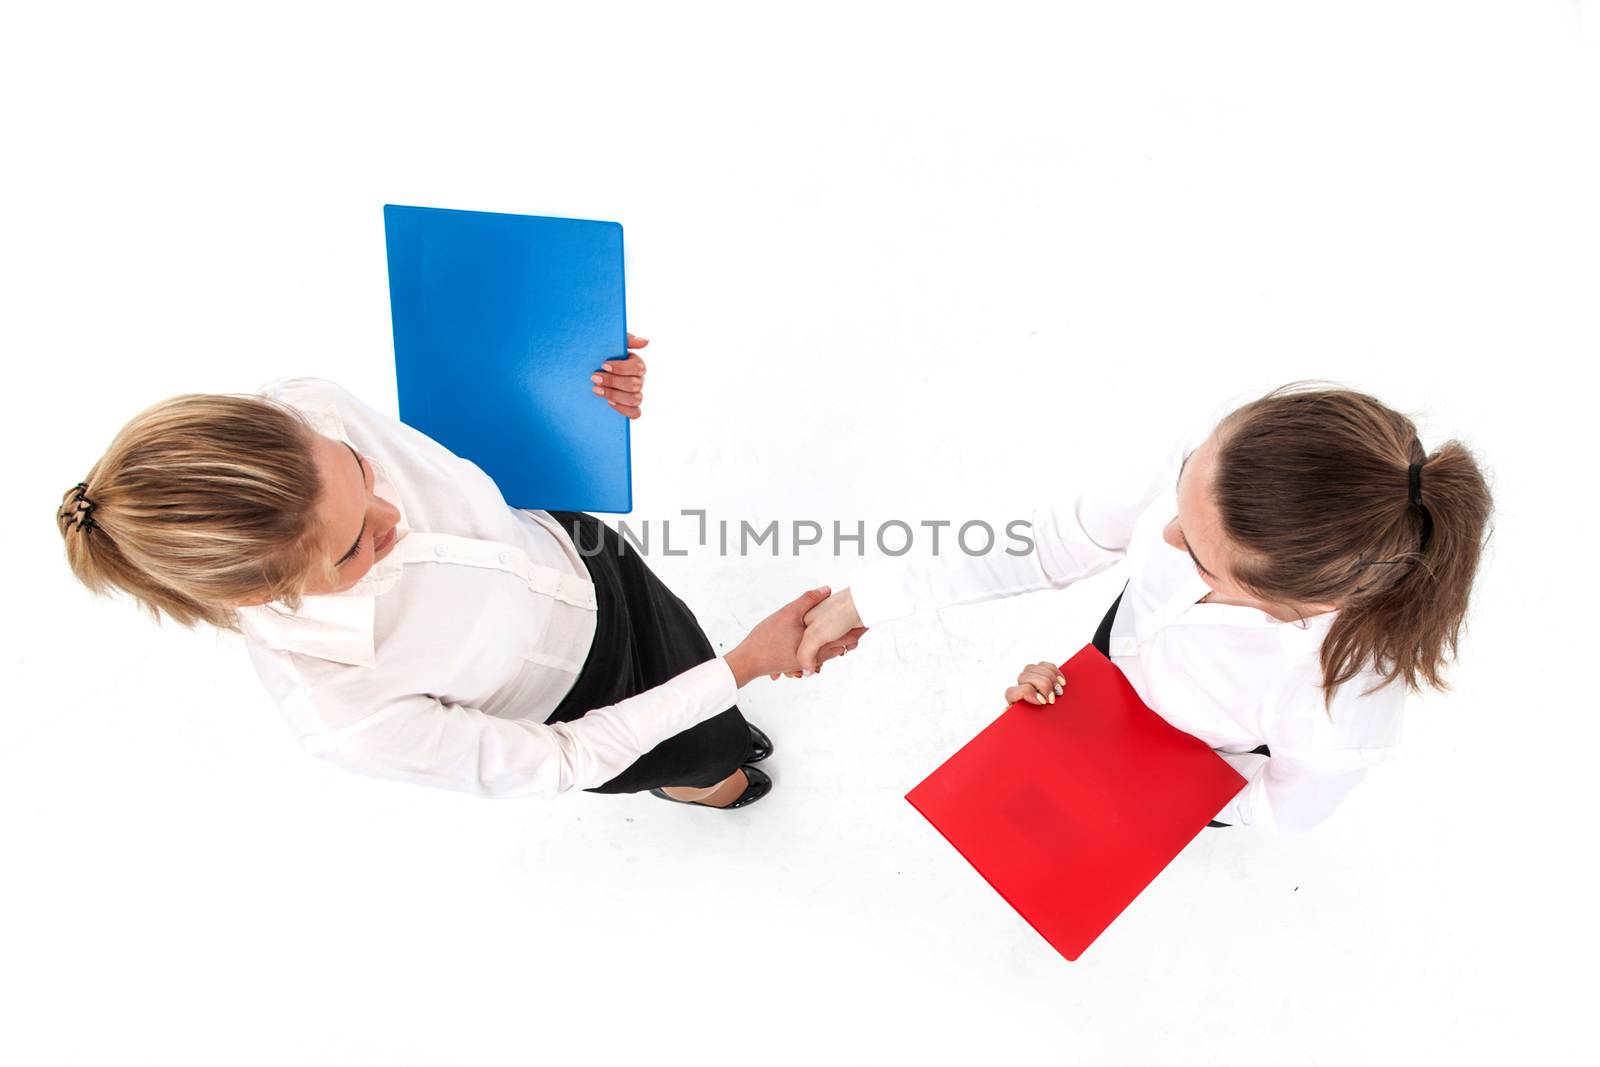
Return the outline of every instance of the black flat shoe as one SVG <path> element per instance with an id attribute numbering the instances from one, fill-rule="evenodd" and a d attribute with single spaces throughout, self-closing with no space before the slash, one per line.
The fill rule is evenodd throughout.
<path id="1" fill-rule="evenodd" d="M 754 767 L 743 767 L 747 780 L 746 788 L 734 801 L 721 807 L 705 804 L 695 801 L 681 801 L 668 795 L 658 788 L 653 788 L 648 791 L 653 796 L 676 803 L 705 807 L 715 810 L 727 810 L 747 806 L 759 800 L 770 792 L 772 787 L 772 779 L 764 772 Z"/>
<path id="2" fill-rule="evenodd" d="M 754 725 L 747 723 L 751 738 L 752 746 L 750 754 L 744 762 L 749 765 L 768 758 L 773 753 L 773 744 L 771 740 L 764 732 Z"/>

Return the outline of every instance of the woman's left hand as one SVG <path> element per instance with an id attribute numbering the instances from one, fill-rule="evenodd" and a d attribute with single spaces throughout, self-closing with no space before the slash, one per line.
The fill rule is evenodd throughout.
<path id="1" fill-rule="evenodd" d="M 1055 663 L 1043 661 L 1025 667 L 1017 678 L 1018 684 L 1007 689 L 1004 697 L 1008 706 L 1020 702 L 1038 705 L 1053 704 L 1057 696 L 1064 695 L 1064 679 Z"/>
<path id="2" fill-rule="evenodd" d="M 592 376 L 593 392 L 608 402 L 615 409 L 632 420 L 641 416 L 646 365 L 638 351 L 649 345 L 648 339 L 627 334 L 628 359 L 622 360 L 611 360 L 602 364 L 600 372 Z"/>

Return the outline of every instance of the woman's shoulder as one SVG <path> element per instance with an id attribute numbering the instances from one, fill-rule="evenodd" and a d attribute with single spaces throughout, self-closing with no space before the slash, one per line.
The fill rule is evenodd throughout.
<path id="1" fill-rule="evenodd" d="M 298 407 L 359 404 L 359 400 L 346 388 L 330 380 L 303 376 L 278 378 L 261 385 L 256 391 L 259 395 Z"/>
<path id="2" fill-rule="evenodd" d="M 315 377 L 292 377 L 273 380 L 261 386 L 257 394 L 290 406 L 306 416 L 315 428 L 335 436 L 356 436 L 358 446 L 365 448 L 379 447 L 397 431 L 405 435 L 407 428 L 394 417 L 379 410 L 339 383 Z"/>

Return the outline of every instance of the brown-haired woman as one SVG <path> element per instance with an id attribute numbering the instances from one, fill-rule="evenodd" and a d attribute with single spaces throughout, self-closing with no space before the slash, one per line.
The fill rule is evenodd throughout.
<path id="1" fill-rule="evenodd" d="M 1491 518 L 1492 497 L 1477 459 L 1457 440 L 1427 452 L 1412 421 L 1362 392 L 1295 382 L 1252 400 L 1180 439 L 1149 478 L 1115 484 L 1032 514 L 1033 551 L 894 562 L 866 569 L 810 614 L 799 660 L 808 668 L 817 651 L 847 632 L 926 609 L 1066 586 L 1127 559 L 1130 577 L 1092 642 L 1122 670 L 1145 703 L 1169 722 L 1212 745 L 1250 781 L 1212 825 L 1258 824 L 1292 832 L 1316 825 L 1397 744 L 1404 697 L 1424 684 L 1442 689 L 1445 659 L 1454 655 Z M 1049 705 L 1067 694 L 1053 662 L 1026 666 L 1004 698 Z"/>
<path id="2" fill-rule="evenodd" d="M 513 510 L 481 469 L 331 383 L 297 378 L 272 384 L 259 396 L 190 395 L 157 405 L 133 419 L 56 511 L 70 566 L 90 590 L 126 592 L 154 616 L 241 631 L 255 667 L 306 749 L 352 771 L 493 797 L 548 796 L 565 791 L 638 792 L 719 809 L 748 805 L 768 793 L 772 780 L 752 764 L 771 754 L 771 741 L 734 707 L 735 692 L 752 678 L 794 669 L 804 613 L 829 591 L 812 590 L 756 626 L 734 650 L 718 658 L 689 609 L 604 525 L 586 513 Z M 637 417 L 643 389 L 642 339 L 630 338 L 631 357 L 604 366 L 594 391 L 626 417 Z M 823 658 L 855 646 L 858 632 L 832 643 Z"/>

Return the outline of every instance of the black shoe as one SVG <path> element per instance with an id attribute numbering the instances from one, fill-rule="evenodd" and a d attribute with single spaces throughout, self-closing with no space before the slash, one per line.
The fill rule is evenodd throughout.
<path id="1" fill-rule="evenodd" d="M 695 801 L 681 801 L 669 796 L 657 787 L 649 790 L 650 795 L 673 802 L 705 807 L 715 810 L 727 810 L 750 805 L 768 794 L 772 787 L 772 779 L 764 772 L 754 767 L 743 767 L 747 782 L 746 788 L 734 801 L 720 808 Z"/>
<path id="2" fill-rule="evenodd" d="M 771 740 L 764 732 L 754 725 L 747 723 L 751 738 L 752 746 L 750 754 L 744 762 L 749 765 L 768 758 L 773 753 L 773 744 Z"/>

